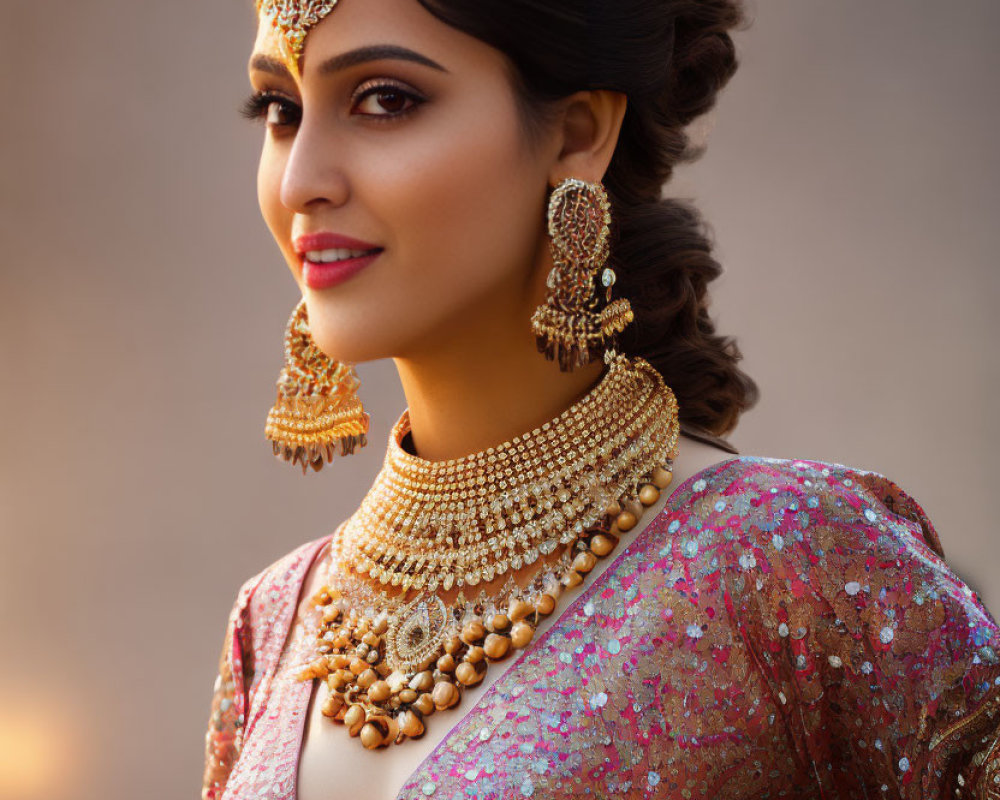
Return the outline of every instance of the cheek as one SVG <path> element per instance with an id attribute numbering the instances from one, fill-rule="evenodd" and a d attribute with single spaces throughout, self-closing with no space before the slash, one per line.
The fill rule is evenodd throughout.
<path id="1" fill-rule="evenodd" d="M 400 355 L 440 338 L 500 334 L 504 326 L 524 332 L 536 303 L 530 290 L 541 267 L 538 254 L 545 229 L 546 165 L 543 158 L 525 153 L 516 107 L 498 92 L 472 92 L 474 99 L 435 108 L 434 113 L 393 130 L 344 138 L 339 158 L 351 189 L 349 202 L 330 214 L 331 224 L 348 233 L 367 234 L 386 248 L 385 256 L 373 263 L 371 270 L 329 292 L 307 293 L 313 338 L 324 351 L 343 360 L 358 362 Z"/>
<path id="2" fill-rule="evenodd" d="M 269 144 L 265 144 L 262 153 L 257 172 L 257 187 L 258 201 L 262 216 L 269 230 L 285 256 L 286 260 L 294 258 L 294 253 L 285 249 L 290 245 L 292 214 L 280 201 L 280 193 L 284 162 L 279 153 Z M 288 266 L 292 270 L 292 262 L 288 261 Z"/>
<path id="3" fill-rule="evenodd" d="M 402 137 L 393 157 L 372 158 L 357 186 L 368 188 L 369 199 L 361 201 L 378 215 L 390 238 L 394 280 L 398 280 L 402 296 L 425 298 L 425 316 L 448 311 L 447 306 L 495 292 L 502 283 L 517 291 L 534 269 L 538 237 L 544 225 L 545 172 L 523 152 L 515 109 L 498 102 L 471 107 L 459 114 L 437 112 L 434 123 L 413 129 L 413 136 Z"/>

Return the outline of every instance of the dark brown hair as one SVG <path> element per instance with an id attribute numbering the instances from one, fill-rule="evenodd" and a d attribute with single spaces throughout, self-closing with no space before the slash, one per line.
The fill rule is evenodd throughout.
<path id="1" fill-rule="evenodd" d="M 533 138 L 545 123 L 552 102 L 583 89 L 607 89 L 626 93 L 628 103 L 620 136 L 604 181 L 611 201 L 614 224 L 610 262 L 618 277 L 613 296 L 628 297 L 636 318 L 619 337 L 621 351 L 646 358 L 661 373 L 678 398 L 681 421 L 723 436 L 735 427 L 742 412 L 757 403 L 758 385 L 736 365 L 742 357 L 734 339 L 717 334 L 709 312 L 708 284 L 723 272 L 711 253 L 709 233 L 697 210 L 689 203 L 660 196 L 676 164 L 698 158 L 702 151 L 691 147 L 684 127 L 714 106 L 717 95 L 738 67 L 730 30 L 745 24 L 740 0 L 419 0 L 436 18 L 500 50 L 508 57 L 528 134 Z"/>

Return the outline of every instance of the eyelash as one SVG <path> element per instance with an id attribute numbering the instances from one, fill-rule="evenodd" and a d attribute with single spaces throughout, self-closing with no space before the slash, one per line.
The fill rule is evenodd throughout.
<path id="1" fill-rule="evenodd" d="M 378 83 L 361 86 L 352 99 L 352 107 L 370 96 L 392 91 L 400 94 L 413 103 L 402 111 L 383 114 L 360 114 L 381 123 L 398 120 L 415 111 L 426 99 L 406 89 L 396 83 L 383 81 Z M 239 110 L 241 116 L 251 121 L 265 119 L 271 104 L 278 103 L 284 113 L 290 112 L 294 115 L 299 112 L 298 106 L 279 93 L 269 90 L 253 92 L 242 104 Z M 290 127 L 293 123 L 275 123 L 272 127 Z"/>

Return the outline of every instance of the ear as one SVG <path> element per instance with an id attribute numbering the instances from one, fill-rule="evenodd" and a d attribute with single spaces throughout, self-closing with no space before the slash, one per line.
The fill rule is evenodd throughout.
<path id="1" fill-rule="evenodd" d="M 554 186 L 566 178 L 576 178 L 590 182 L 601 181 L 610 163 L 616 145 L 626 109 L 626 97 L 623 93 L 607 90 L 586 90 L 575 93 L 564 100 L 564 108 L 558 124 L 562 145 L 559 155 L 549 171 L 550 185 Z"/>

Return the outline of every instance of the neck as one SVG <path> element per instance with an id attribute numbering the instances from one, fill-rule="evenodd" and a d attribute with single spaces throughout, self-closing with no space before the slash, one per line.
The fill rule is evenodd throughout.
<path id="1" fill-rule="evenodd" d="M 420 355 L 394 359 L 408 404 L 413 446 L 418 457 L 432 462 L 458 458 L 496 446 L 536 428 L 560 414 L 589 392 L 602 376 L 605 366 L 602 358 L 568 373 L 561 372 L 556 363 L 546 360 L 536 349 L 533 335 L 525 324 L 525 337 L 511 346 L 509 323 L 500 337 L 481 336 L 474 340 L 453 338 L 448 345 Z"/>

